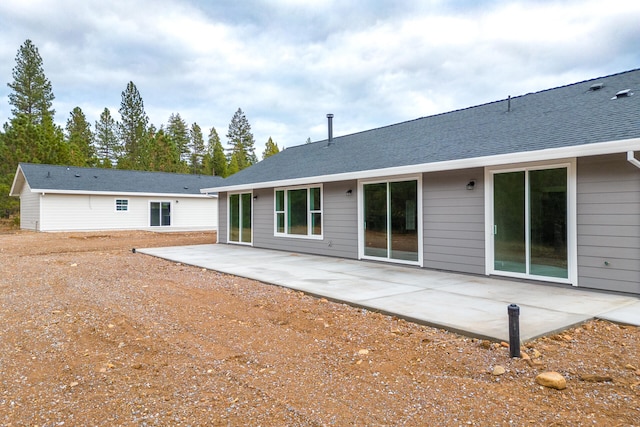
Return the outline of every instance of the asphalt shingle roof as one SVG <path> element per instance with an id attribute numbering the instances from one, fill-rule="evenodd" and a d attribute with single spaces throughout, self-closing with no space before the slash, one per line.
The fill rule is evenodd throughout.
<path id="1" fill-rule="evenodd" d="M 385 168 L 526 152 L 554 148 L 568 147 L 640 137 L 640 69 L 621 73 L 515 97 L 510 100 L 503 100 L 334 138 L 332 145 L 326 140 L 289 148 L 224 180 L 223 187 L 379 169 Z M 634 95 L 613 99 L 618 92 L 629 88 Z M 592 85 L 603 83 L 599 90 L 591 90 Z"/>
<path id="2" fill-rule="evenodd" d="M 53 165 L 21 163 L 20 166 L 31 189 L 88 192 L 133 193 L 182 194 L 201 194 L 199 189 L 221 185 L 223 181 L 222 177 L 212 176 L 123 170 L 96 168 L 88 168 L 69 166 L 57 166 Z"/>

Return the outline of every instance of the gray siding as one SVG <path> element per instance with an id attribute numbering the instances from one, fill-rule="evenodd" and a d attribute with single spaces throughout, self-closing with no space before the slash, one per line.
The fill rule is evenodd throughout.
<path id="1" fill-rule="evenodd" d="M 424 267 L 476 274 L 485 274 L 484 202 L 484 172 L 482 168 L 423 174 L 423 181 Z M 466 184 L 473 179 L 477 181 L 474 190 L 466 190 Z"/>
<path id="2" fill-rule="evenodd" d="M 357 181 L 346 181 L 334 183 L 324 183 L 323 188 L 323 240 L 274 236 L 274 188 L 254 190 L 254 196 L 258 196 L 254 202 L 253 213 L 253 243 L 255 247 L 331 256 L 356 259 L 358 255 L 357 246 Z M 347 196 L 346 191 L 352 189 L 352 194 Z"/>
<path id="3" fill-rule="evenodd" d="M 623 292 L 640 293 L 640 170 L 626 161 L 626 155 L 616 155 L 584 158 L 578 159 L 577 186 L 578 279 L 581 287 L 593 288 Z"/>
<path id="4" fill-rule="evenodd" d="M 218 202 L 218 231 L 217 233 L 218 243 L 227 243 L 228 218 L 228 214 L 227 193 L 219 193 Z"/>

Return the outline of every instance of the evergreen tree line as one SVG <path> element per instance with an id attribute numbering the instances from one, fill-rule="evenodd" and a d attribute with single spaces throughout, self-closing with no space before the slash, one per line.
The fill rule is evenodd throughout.
<path id="1" fill-rule="evenodd" d="M 133 82 L 129 82 L 122 93 L 118 121 L 106 107 L 92 126 L 79 106 L 72 110 L 64 128 L 54 123 L 55 111 L 52 107 L 54 97 L 51 82 L 46 78 L 38 48 L 28 39 L 18 50 L 12 76 L 14 81 L 7 84 L 12 91 L 9 95 L 12 116 L 0 132 L 0 217 L 7 217 L 18 212 L 18 200 L 8 196 L 18 163 L 23 162 L 46 164 L 216 175 L 226 177 L 256 163 L 255 143 L 249 122 L 241 108 L 234 113 L 226 135 L 229 148 L 225 150 L 215 127 L 209 130 L 206 141 L 201 127 L 195 122 L 190 125 L 177 113 L 171 114 L 166 125 L 162 125 L 158 128 L 149 123 L 142 97 Z M 263 159 L 279 152 L 278 145 L 269 138 L 263 155 Z"/>

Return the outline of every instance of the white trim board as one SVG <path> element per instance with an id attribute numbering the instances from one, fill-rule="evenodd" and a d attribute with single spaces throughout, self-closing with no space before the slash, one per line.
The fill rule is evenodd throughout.
<path id="1" fill-rule="evenodd" d="M 636 150 L 640 150 L 640 138 L 633 138 L 624 140 L 587 144 L 575 146 L 505 154 L 498 155 L 420 164 L 326 175 L 305 177 L 282 180 L 205 188 L 201 189 L 201 193 L 209 193 L 255 189 L 285 186 L 316 184 L 316 183 L 387 177 L 391 176 L 472 168 L 499 166 L 526 162 L 545 161 L 559 161 L 580 157 L 620 153 Z"/>

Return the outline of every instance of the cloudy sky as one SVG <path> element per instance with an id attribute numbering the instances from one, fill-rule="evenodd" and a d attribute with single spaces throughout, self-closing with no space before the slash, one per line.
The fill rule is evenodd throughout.
<path id="1" fill-rule="evenodd" d="M 241 107 L 252 127 L 259 159 L 269 136 L 282 148 L 327 138 L 326 113 L 334 113 L 334 136 L 342 135 L 590 79 L 640 67 L 640 2 L 636 0 L 524 0 L 520 1 L 462 0 L 350 0 L 346 1 L 268 0 L 1 0 L 0 11 L 0 125 L 11 116 L 8 95 L 17 49 L 29 38 L 38 47 L 46 75 L 53 85 L 57 123 L 64 126 L 73 107 L 80 106 L 92 124 L 106 106 L 117 119 L 123 89 L 132 80 L 142 95 L 151 123 L 158 127 L 166 123 L 171 113 L 179 113 L 189 124 L 197 122 L 206 134 L 214 126 L 225 143 L 230 118 Z"/>

